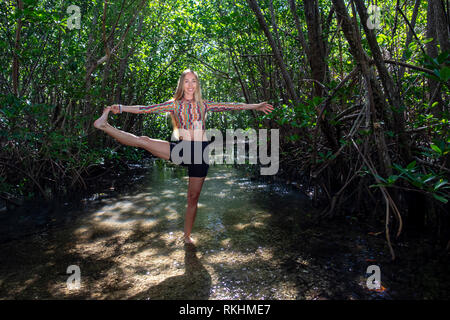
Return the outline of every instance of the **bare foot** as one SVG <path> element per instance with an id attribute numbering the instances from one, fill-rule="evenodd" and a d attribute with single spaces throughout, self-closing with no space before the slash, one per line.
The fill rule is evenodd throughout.
<path id="1" fill-rule="evenodd" d="M 107 123 L 107 119 L 108 115 L 111 110 L 111 107 L 106 107 L 103 112 L 102 116 L 95 121 L 94 123 L 94 127 L 101 130 L 105 128 Z"/>
<path id="2" fill-rule="evenodd" d="M 184 243 L 190 244 L 194 244 L 195 243 L 193 239 L 189 236 L 184 236 Z"/>

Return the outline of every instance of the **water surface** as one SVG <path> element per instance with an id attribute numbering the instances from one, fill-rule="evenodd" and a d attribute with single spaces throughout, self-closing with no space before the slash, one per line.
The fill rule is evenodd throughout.
<path id="1" fill-rule="evenodd" d="M 374 248 L 367 237 L 361 237 L 359 233 L 343 229 L 346 225 L 322 226 L 312 225 L 310 217 L 316 213 L 310 206 L 308 198 L 291 185 L 263 183 L 232 167 L 219 166 L 211 167 L 200 197 L 197 215 L 192 235 L 196 242 L 196 246 L 187 246 L 182 243 L 187 185 L 186 169 L 159 161 L 150 164 L 145 174 L 137 177 L 120 177 L 129 180 L 126 188 L 112 187 L 113 192 L 103 191 L 84 199 L 81 206 L 62 203 L 50 210 L 40 208 L 28 209 L 34 212 L 3 216 L 0 250 L 0 299 L 192 299 L 389 299 L 396 291 L 373 292 L 366 288 L 366 267 L 387 254 Z M 78 265 L 81 271 L 81 289 L 69 290 L 66 282 L 69 276 L 66 272 L 69 265 Z"/>

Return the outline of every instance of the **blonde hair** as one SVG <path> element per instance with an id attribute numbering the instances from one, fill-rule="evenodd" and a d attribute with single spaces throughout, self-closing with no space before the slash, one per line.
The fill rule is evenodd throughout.
<path id="1" fill-rule="evenodd" d="M 196 72 L 190 69 L 184 70 L 179 79 L 175 93 L 173 99 L 175 103 L 179 103 L 184 97 L 184 81 L 187 74 L 191 73 L 195 76 L 197 83 L 196 89 L 194 93 L 194 101 L 200 105 L 202 112 L 204 108 L 202 96 L 200 83 L 198 75 Z M 179 136 L 178 131 L 178 125 L 173 114 L 170 114 L 173 127 L 174 131 L 174 135 L 177 140 Z"/>

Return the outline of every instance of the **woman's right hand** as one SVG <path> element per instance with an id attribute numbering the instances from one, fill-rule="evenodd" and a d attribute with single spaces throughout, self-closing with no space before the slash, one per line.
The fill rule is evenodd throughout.
<path id="1" fill-rule="evenodd" d="M 117 114 L 120 113 L 119 106 L 118 104 L 115 104 L 110 106 L 111 108 L 111 112 L 112 110 L 113 114 Z"/>

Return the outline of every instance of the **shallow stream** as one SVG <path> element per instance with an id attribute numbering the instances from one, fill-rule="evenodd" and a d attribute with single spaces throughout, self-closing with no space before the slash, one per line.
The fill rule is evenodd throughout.
<path id="1" fill-rule="evenodd" d="M 0 216 L 0 299 L 346 299 L 368 299 L 423 298 L 423 293 L 415 293 L 409 286 L 409 278 L 397 282 L 401 267 L 389 264 L 389 254 L 385 247 L 383 235 L 375 236 L 363 231 L 350 220 L 318 225 L 313 223 L 311 217 L 318 213 L 310 205 L 309 198 L 290 185 L 261 183 L 235 168 L 220 166 L 211 167 L 199 200 L 199 206 L 192 236 L 196 241 L 196 246 L 184 245 L 182 241 L 187 185 L 186 169 L 157 160 L 147 164 L 145 173 L 121 176 L 117 179 L 128 179 L 125 187 L 119 183 L 111 183 L 111 187 L 74 203 L 60 202 L 50 207 L 22 208 L 13 213 L 4 211 Z M 378 291 L 368 290 L 366 283 L 367 277 L 366 270 L 369 265 L 380 265 L 382 289 Z M 71 264 L 80 267 L 80 289 L 69 289 L 67 285 L 67 269 Z"/>

